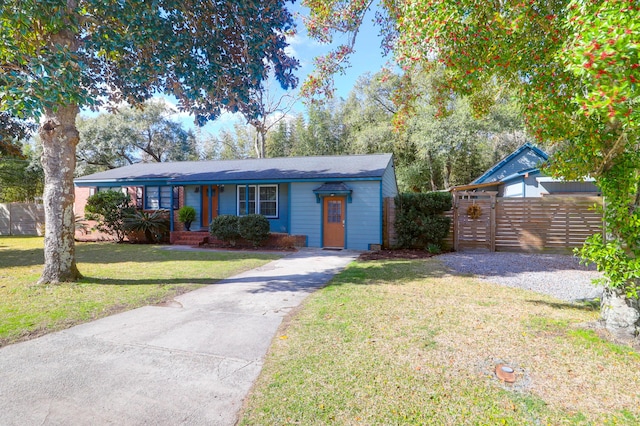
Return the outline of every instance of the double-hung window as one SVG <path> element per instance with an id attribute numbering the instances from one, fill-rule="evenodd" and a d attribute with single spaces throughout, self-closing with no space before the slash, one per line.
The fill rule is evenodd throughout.
<path id="1" fill-rule="evenodd" d="M 177 210 L 179 193 L 178 192 L 178 187 L 164 186 L 146 186 L 146 209 L 152 210 L 165 209 L 170 210 L 172 208 Z M 173 198 L 172 195 L 172 190 L 173 192 Z M 173 200 L 173 206 L 172 203 L 172 198 Z"/>
<path id="2" fill-rule="evenodd" d="M 237 189 L 238 211 L 239 216 L 250 214 L 261 214 L 268 218 L 278 218 L 278 185 L 238 185 Z"/>

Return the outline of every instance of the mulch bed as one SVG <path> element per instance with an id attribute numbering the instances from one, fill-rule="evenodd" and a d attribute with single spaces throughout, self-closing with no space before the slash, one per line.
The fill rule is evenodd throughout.
<path id="1" fill-rule="evenodd" d="M 357 260 L 364 261 L 380 260 L 397 259 L 418 259 L 429 258 L 436 255 L 423 250 L 403 249 L 396 250 L 381 250 L 362 253 Z"/>

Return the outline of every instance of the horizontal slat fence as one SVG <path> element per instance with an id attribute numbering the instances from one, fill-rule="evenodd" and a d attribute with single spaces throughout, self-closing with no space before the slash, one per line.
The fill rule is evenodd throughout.
<path id="1" fill-rule="evenodd" d="M 495 229 L 495 216 L 492 207 L 494 204 L 495 197 L 480 199 L 464 199 L 456 200 L 456 210 L 454 214 L 454 219 L 456 222 L 456 227 L 454 237 L 454 249 L 458 251 L 495 251 L 495 238 L 493 230 Z M 468 216 L 467 211 L 472 205 L 479 209 L 479 217 L 472 218 Z"/>
<path id="2" fill-rule="evenodd" d="M 587 237 L 602 232 L 602 214 L 595 206 L 601 207 L 603 203 L 602 197 L 588 197 L 550 196 L 538 198 L 505 198 L 497 197 L 490 200 L 482 199 L 480 192 L 477 198 L 457 199 L 457 214 L 454 209 L 444 212 L 443 216 L 451 218 L 450 232 L 443 241 L 445 249 L 469 250 L 476 251 L 535 252 L 568 253 L 574 248 L 582 246 Z M 387 198 L 384 205 L 384 247 L 393 247 L 397 238 L 393 226 L 395 220 L 395 204 L 393 198 Z M 472 220 L 466 213 L 470 204 L 477 204 L 481 206 L 481 216 Z M 495 220 L 490 217 L 492 206 L 495 210 Z"/>
<path id="3" fill-rule="evenodd" d="M 582 246 L 586 238 L 596 233 L 602 232 L 602 214 L 593 207 L 602 205 L 602 197 L 569 197 L 551 196 L 538 198 L 496 198 L 496 212 L 495 247 L 496 251 L 553 252 L 565 252 L 573 248 Z"/>
<path id="4" fill-rule="evenodd" d="M 30 203 L 0 203 L 0 235 L 41 235 L 44 228 L 44 207 L 42 204 Z"/>
<path id="5" fill-rule="evenodd" d="M 453 210 L 448 210 L 450 211 L 443 212 L 442 215 L 450 218 L 450 223 L 449 232 L 443 241 L 443 250 L 452 250 L 454 246 L 454 228 L 455 226 Z"/>

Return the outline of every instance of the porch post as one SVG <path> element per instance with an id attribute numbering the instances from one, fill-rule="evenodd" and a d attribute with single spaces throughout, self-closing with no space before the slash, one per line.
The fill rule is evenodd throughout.
<path id="1" fill-rule="evenodd" d="M 171 191 L 170 202 L 171 200 L 170 207 L 170 218 L 169 216 L 170 222 L 170 232 L 174 232 L 174 201 L 175 203 L 174 196 L 174 187 L 175 186 L 171 185 Z"/>
<path id="2" fill-rule="evenodd" d="M 212 214 L 213 214 L 212 208 L 213 206 L 213 186 L 209 184 L 208 191 L 208 196 L 209 194 L 208 201 L 209 205 L 208 210 L 208 221 L 207 226 L 211 223 L 213 218 Z"/>

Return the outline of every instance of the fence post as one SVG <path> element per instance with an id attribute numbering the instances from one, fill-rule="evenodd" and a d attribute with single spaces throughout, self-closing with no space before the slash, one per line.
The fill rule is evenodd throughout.
<path id="1" fill-rule="evenodd" d="M 392 197 L 384 198 L 383 207 L 383 247 L 389 248 L 396 244 L 395 221 L 395 211 L 396 213 L 395 199 Z"/>

